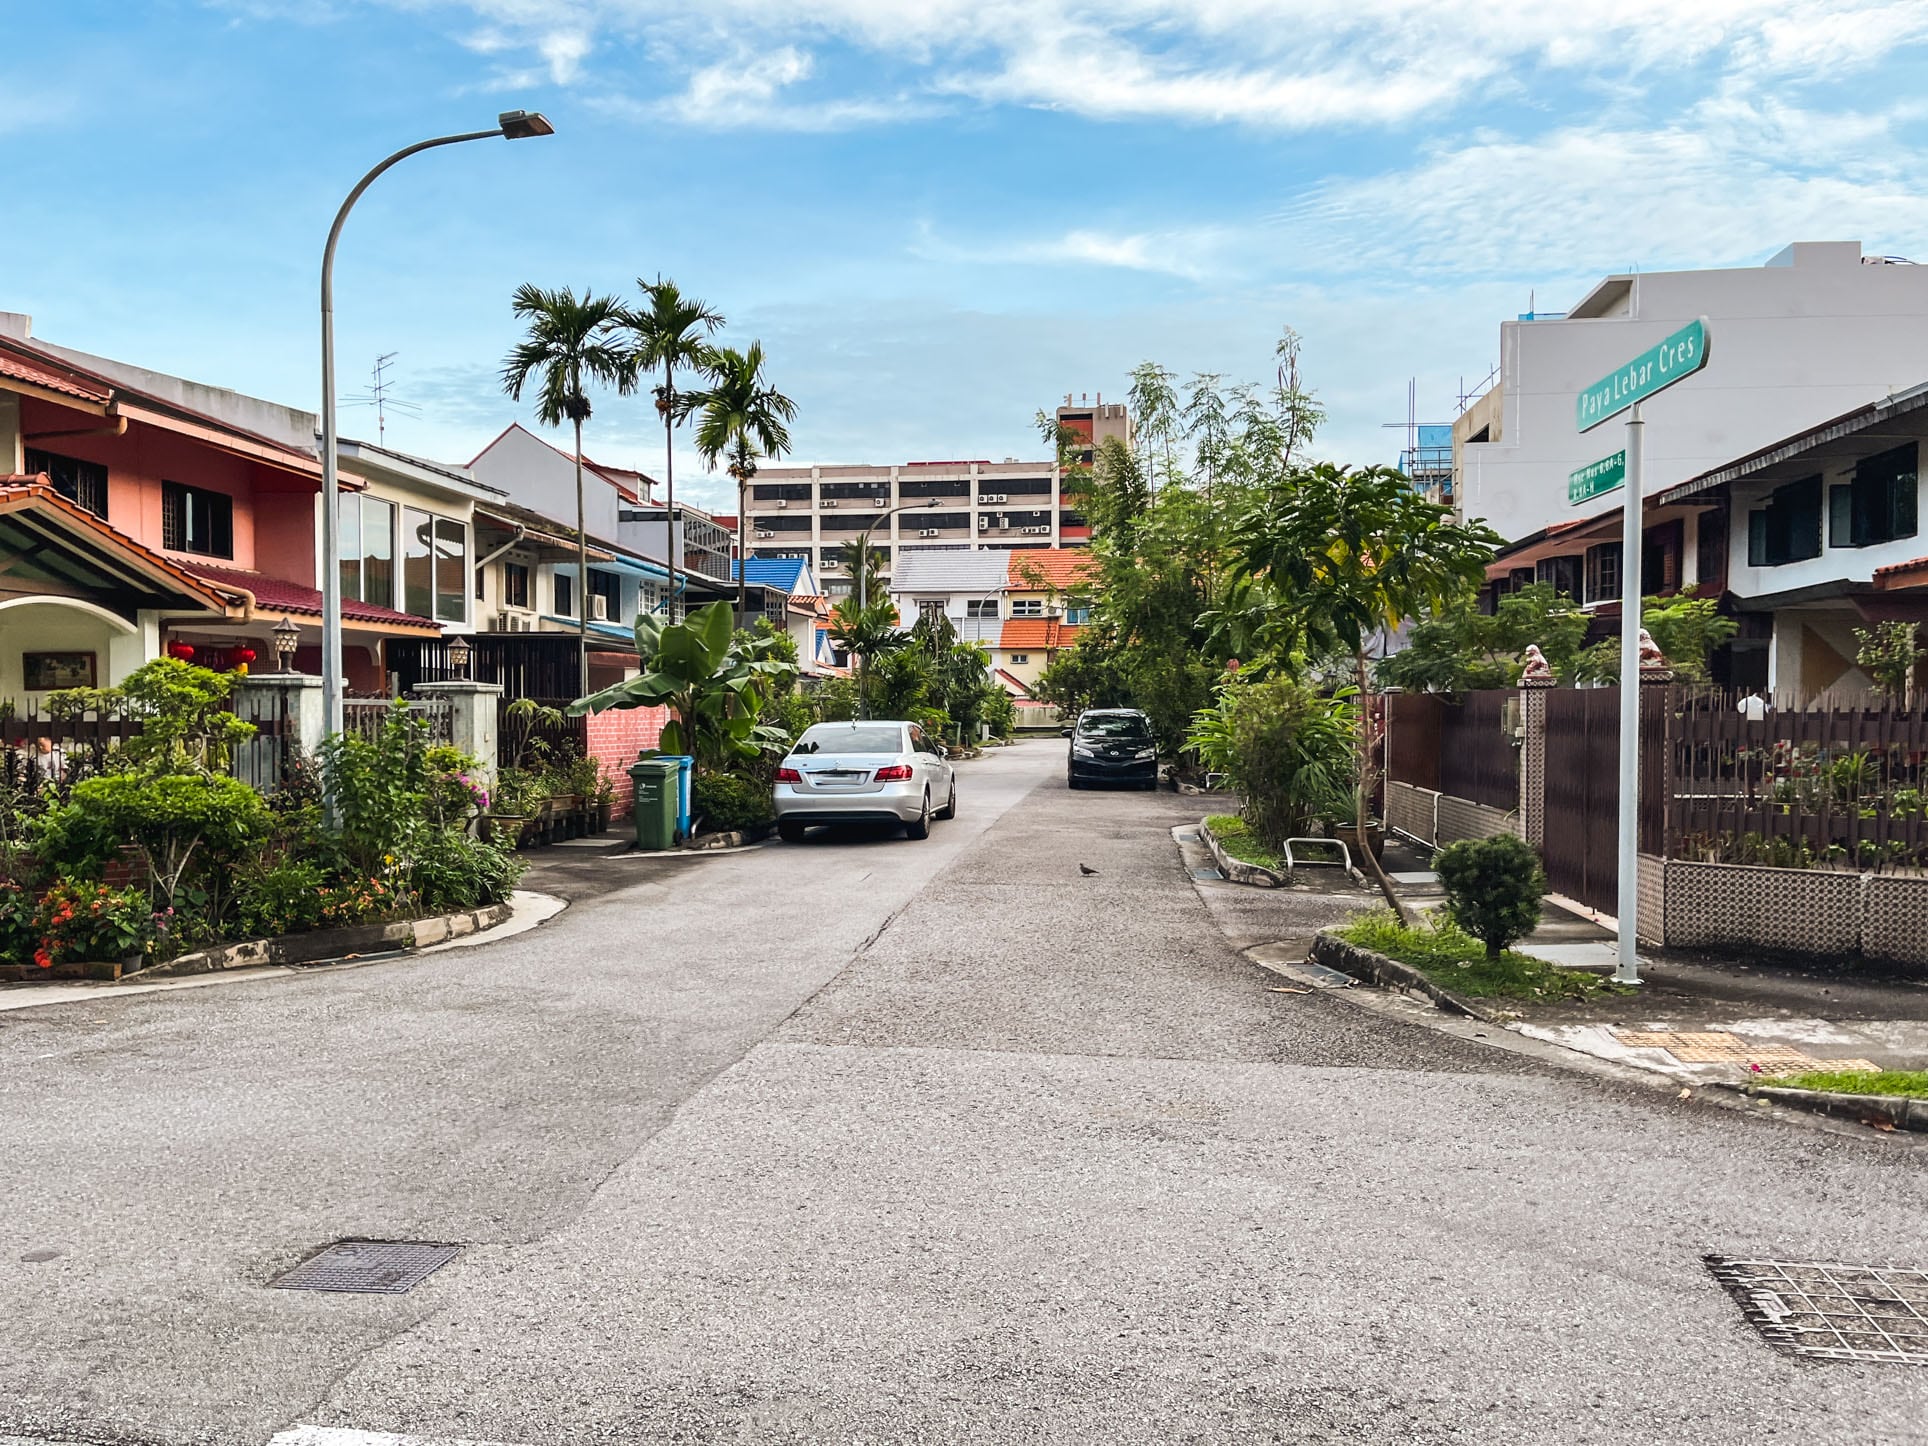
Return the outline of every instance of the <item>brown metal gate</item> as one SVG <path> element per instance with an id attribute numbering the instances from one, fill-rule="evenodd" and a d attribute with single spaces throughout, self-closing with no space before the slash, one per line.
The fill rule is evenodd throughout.
<path id="1" fill-rule="evenodd" d="M 1613 687 L 1594 689 L 1551 689 L 1542 694 L 1545 710 L 1545 748 L 1543 856 L 1550 890 L 1610 915 L 1619 907 L 1617 854 L 1619 690 Z M 1640 851 L 1655 854 L 1662 852 L 1662 784 L 1666 757 L 1666 688 L 1652 686 L 1642 691 Z"/>

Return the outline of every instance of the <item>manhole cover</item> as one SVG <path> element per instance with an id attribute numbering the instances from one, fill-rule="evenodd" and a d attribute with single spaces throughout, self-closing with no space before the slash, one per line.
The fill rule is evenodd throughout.
<path id="1" fill-rule="evenodd" d="M 386 1242 L 350 1240 L 329 1246 L 271 1284 L 274 1288 L 337 1292 L 404 1294 L 460 1253 L 460 1245 L 418 1242 Z"/>
<path id="2" fill-rule="evenodd" d="M 1194 879 L 1210 881 L 1221 880 L 1225 877 L 1217 867 L 1202 867 L 1192 869 L 1191 874 Z"/>
<path id="3" fill-rule="evenodd" d="M 1768 1342 L 1793 1354 L 1830 1360 L 1928 1365 L 1928 1271 L 1853 1265 L 1734 1260 L 1709 1255 L 1706 1266 L 1737 1300 L 1746 1316 Z"/>

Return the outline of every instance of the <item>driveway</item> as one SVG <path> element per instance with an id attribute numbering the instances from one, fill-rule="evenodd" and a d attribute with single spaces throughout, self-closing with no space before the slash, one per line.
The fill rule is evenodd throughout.
<path id="1" fill-rule="evenodd" d="M 0 1013 L 0 1438 L 255 1446 L 298 1425 L 532 1446 L 577 1442 L 1898 1441 L 1923 1439 L 1928 1371 L 1798 1364 L 1760 1344 L 1699 1263 L 1703 1253 L 1928 1265 L 1928 1188 L 1917 1153 L 1659 1101 L 1313 995 L 1281 993 L 1213 927 L 1169 835 L 1198 805 L 1166 794 L 1066 792 L 1056 740 L 997 752 L 961 771 L 961 815 L 920 844 L 862 834 L 685 860 L 607 859 L 568 865 L 574 906 L 537 932 L 468 950 L 258 983 Z M 409 1294 L 389 1297 L 270 1291 L 264 1282 L 342 1236 L 461 1242 L 462 1255 Z"/>

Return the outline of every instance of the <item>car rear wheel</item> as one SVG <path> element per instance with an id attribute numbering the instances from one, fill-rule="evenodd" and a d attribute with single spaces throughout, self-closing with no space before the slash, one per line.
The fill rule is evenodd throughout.
<path id="1" fill-rule="evenodd" d="M 806 825 L 800 821 L 785 819 L 778 821 L 777 830 L 779 837 L 786 842 L 796 843 L 804 841 L 806 830 Z"/>
<path id="2" fill-rule="evenodd" d="M 945 820 L 950 820 L 956 818 L 957 802 L 957 792 L 954 778 L 951 784 L 947 805 L 937 813 L 936 817 Z"/>
<path id="3" fill-rule="evenodd" d="M 921 840 L 929 837 L 932 812 L 929 795 L 927 791 L 923 799 L 919 818 L 905 824 L 904 829 L 906 837 L 913 840 Z"/>

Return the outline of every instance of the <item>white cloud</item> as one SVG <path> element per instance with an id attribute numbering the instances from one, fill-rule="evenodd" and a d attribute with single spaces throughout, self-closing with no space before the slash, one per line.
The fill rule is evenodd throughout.
<path id="1" fill-rule="evenodd" d="M 790 45 L 763 53 L 740 52 L 694 70 L 683 92 L 656 103 L 639 103 L 625 98 L 603 97 L 594 102 L 608 113 L 657 116 L 699 128 L 828 131 L 909 118 L 932 111 L 930 103 L 903 96 L 878 99 L 798 98 L 792 89 L 811 79 L 817 69 L 812 54 Z"/>
<path id="2" fill-rule="evenodd" d="M 994 243 L 952 241 L 926 224 L 910 247 L 911 253 L 922 260 L 964 265 L 1088 265 L 1162 274 L 1198 281 L 1226 274 L 1231 264 L 1225 252 L 1237 233 L 1218 227 L 1196 227 L 1157 232 L 1120 233 L 1079 227 L 1059 235 Z"/>

